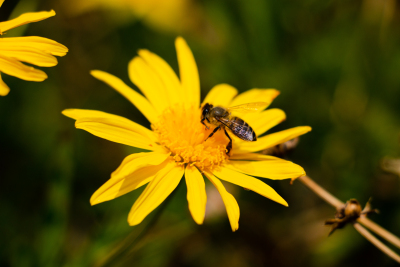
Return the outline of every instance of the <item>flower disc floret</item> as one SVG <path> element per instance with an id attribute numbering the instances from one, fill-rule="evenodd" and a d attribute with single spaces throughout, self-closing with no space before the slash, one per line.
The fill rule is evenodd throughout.
<path id="1" fill-rule="evenodd" d="M 178 104 L 166 109 L 159 118 L 157 123 L 152 125 L 153 130 L 158 136 L 159 140 L 159 144 L 163 146 L 170 151 L 173 158 L 178 164 L 189 164 L 204 170 L 204 168 L 211 168 L 222 165 L 229 158 L 226 154 L 226 146 L 229 140 L 219 131 L 206 141 L 205 140 L 210 134 L 214 127 L 207 129 L 204 125 L 200 123 L 200 110 L 198 107 L 190 106 L 185 107 L 183 104 Z"/>

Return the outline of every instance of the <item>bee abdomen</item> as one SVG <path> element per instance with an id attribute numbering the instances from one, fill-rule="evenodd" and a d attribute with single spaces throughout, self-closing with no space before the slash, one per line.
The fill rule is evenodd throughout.
<path id="1" fill-rule="evenodd" d="M 237 117 L 233 117 L 231 120 L 231 124 L 229 128 L 231 129 L 232 133 L 243 140 L 250 141 L 255 141 L 257 140 L 256 135 L 254 131 L 251 127 L 251 126 L 241 119 Z"/>

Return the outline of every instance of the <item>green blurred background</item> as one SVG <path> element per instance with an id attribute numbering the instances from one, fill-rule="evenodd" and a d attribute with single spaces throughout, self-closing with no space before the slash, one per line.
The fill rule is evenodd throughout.
<path id="1" fill-rule="evenodd" d="M 276 131 L 300 125 L 310 125 L 314 130 L 303 137 L 290 159 L 304 167 L 310 177 L 343 201 L 356 197 L 363 205 L 372 196 L 372 206 L 381 212 L 370 217 L 396 235 L 400 236 L 400 177 L 382 171 L 380 165 L 383 157 L 400 157 L 399 137 L 400 131 L 400 8 L 396 0 L 334 1 L 208 0 L 190 1 L 132 0 L 105 1 L 99 0 L 74 1 L 70 0 L 6 0 L 0 12 L 2 21 L 25 12 L 55 9 L 55 17 L 9 31 L 6 36 L 35 35 L 50 38 L 67 46 L 70 51 L 56 67 L 44 69 L 50 78 L 40 83 L 28 82 L 4 75 L 2 77 L 12 90 L 8 96 L 0 98 L 0 266 L 329 266 L 396 266 L 395 262 L 378 250 L 349 226 L 329 236 L 324 221 L 335 216 L 333 209 L 298 182 L 264 180 L 278 191 L 290 204 L 286 208 L 256 194 L 235 186 L 228 187 L 238 201 L 241 213 L 238 232 L 232 233 L 221 199 L 211 185 L 207 184 L 208 204 L 205 225 L 197 226 L 189 214 L 184 180 L 173 194 L 139 226 L 130 227 L 126 220 L 131 206 L 142 190 L 135 191 L 112 201 L 90 207 L 89 198 L 111 175 L 123 158 L 136 150 L 91 135 L 75 128 L 72 120 L 61 115 L 62 110 L 68 108 L 95 109 L 123 116 L 149 127 L 149 124 L 136 108 L 114 90 L 90 76 L 89 71 L 95 69 L 106 71 L 119 77 L 134 88 L 127 76 L 127 64 L 140 48 L 146 48 L 161 56 L 177 71 L 177 65 L 174 41 L 179 34 L 186 39 L 195 56 L 200 74 L 202 97 L 217 83 L 228 83 L 243 91 L 253 88 L 276 88 L 282 92 L 271 107 L 284 109 L 288 119 L 272 130 Z"/>

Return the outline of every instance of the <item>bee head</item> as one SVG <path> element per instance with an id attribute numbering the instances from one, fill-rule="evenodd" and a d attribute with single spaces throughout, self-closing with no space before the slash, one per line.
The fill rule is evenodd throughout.
<path id="1" fill-rule="evenodd" d="M 201 119 L 204 119 L 213 107 L 213 105 L 208 103 L 206 103 L 202 108 L 202 112 Z"/>

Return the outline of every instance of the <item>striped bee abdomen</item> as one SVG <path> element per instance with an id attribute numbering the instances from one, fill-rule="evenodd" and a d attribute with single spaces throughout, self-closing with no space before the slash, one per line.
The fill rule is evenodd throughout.
<path id="1" fill-rule="evenodd" d="M 237 117 L 231 117 L 228 123 L 227 124 L 228 128 L 230 129 L 232 133 L 241 139 L 247 141 L 255 141 L 257 140 L 256 135 L 254 131 L 251 127 L 251 126 L 241 119 Z"/>

